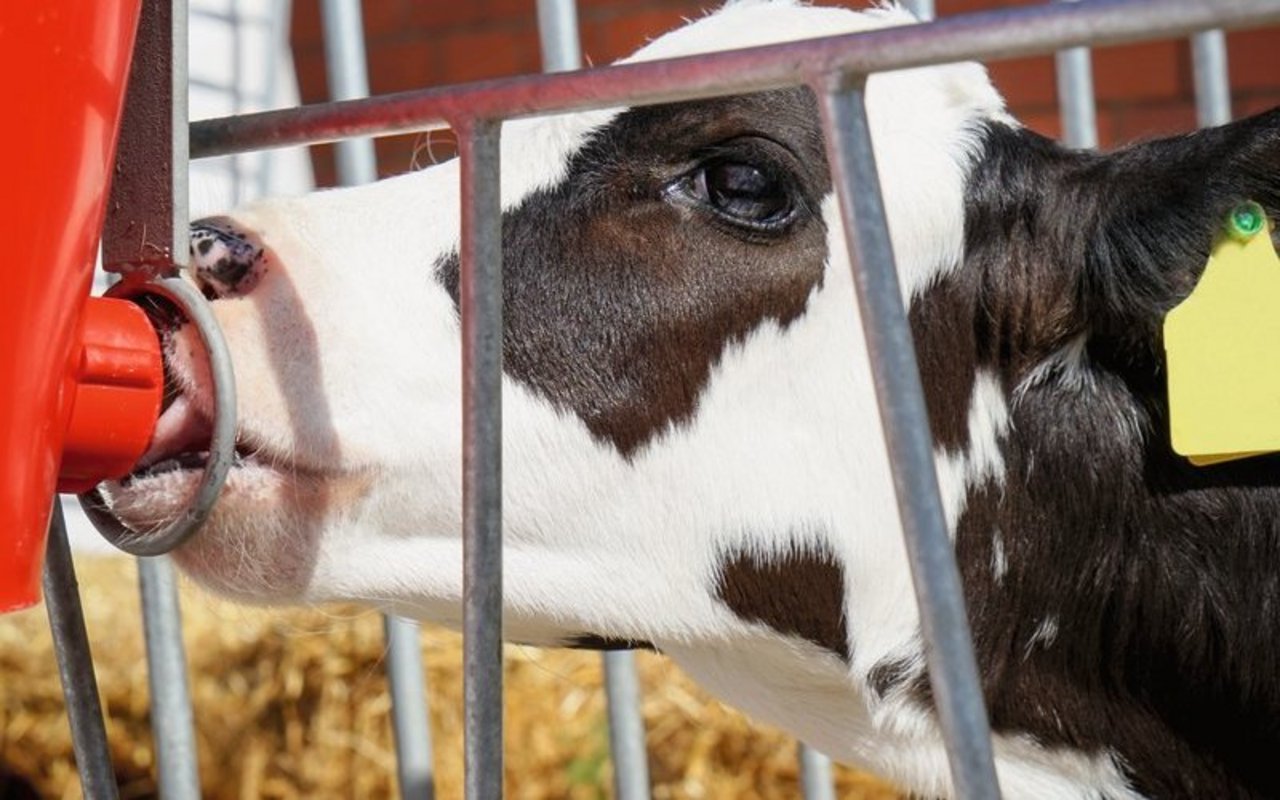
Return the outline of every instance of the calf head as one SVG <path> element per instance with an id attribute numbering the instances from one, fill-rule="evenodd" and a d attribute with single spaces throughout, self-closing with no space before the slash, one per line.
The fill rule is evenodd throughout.
<path id="1" fill-rule="evenodd" d="M 836 663 L 850 658 L 851 621 L 840 620 L 847 585 L 865 585 L 902 557 L 878 424 L 814 100 L 805 89 L 719 100 L 568 115 L 505 124 L 502 159 L 505 327 L 504 434 L 508 636 L 549 645 L 582 637 L 672 644 L 725 640 L 726 627 L 769 638 L 771 609 L 734 610 L 756 594 L 746 583 L 796 571 L 829 606 L 791 630 Z M 240 390 L 241 449 L 245 454 L 206 529 L 178 556 L 191 574 L 223 591 L 251 599 L 297 601 L 356 598 L 456 622 L 459 596 L 460 384 L 458 301 L 458 165 L 454 161 L 373 185 L 260 203 L 193 228 L 195 270 L 228 337 Z M 976 120 L 1002 116 L 1002 103 L 976 64 L 877 77 L 871 98 L 884 160 L 908 170 L 885 168 L 888 202 L 909 224 L 894 226 L 908 290 L 914 293 L 960 260 L 964 179 Z M 775 3 L 740 3 L 658 40 L 638 55 L 651 58 L 903 23 L 911 18 L 898 11 L 852 12 Z M 169 342 L 172 368 L 184 394 L 148 460 L 203 444 L 193 432 L 210 407 L 205 370 L 189 330 Z M 116 512 L 139 528 L 165 519 L 184 503 L 196 473 L 170 461 L 113 492 Z M 906 579 L 874 601 L 886 608 L 911 605 Z M 832 531 L 851 524 L 869 537 L 834 537 Z"/>
<path id="2" fill-rule="evenodd" d="M 524 120 L 503 125 L 505 636 L 526 643 L 599 647 L 648 644 L 667 652 L 709 688 L 836 756 L 868 765 L 922 793 L 947 794 L 946 762 L 927 694 L 918 624 L 867 358 L 814 98 L 799 88 L 733 98 Z M 1203 644 L 1176 654 L 1178 597 L 1213 639 L 1239 635 L 1219 606 L 1246 545 L 1206 553 L 1203 529 L 1264 510 L 1275 490 L 1260 466 L 1196 473 L 1169 454 L 1159 389 L 1161 316 L 1192 288 L 1225 210 L 1248 197 L 1280 212 L 1278 116 L 1104 156 L 1066 151 L 1016 126 L 979 65 L 959 64 L 873 76 L 867 100 L 893 243 L 925 380 L 944 504 L 962 565 L 994 724 L 1000 778 L 1010 796 L 1102 796 L 1238 785 L 1244 757 L 1198 754 L 1187 730 L 1199 722 L 1160 705 L 1223 651 Z M 368 186 L 267 201 L 194 225 L 192 259 L 230 345 L 240 391 L 240 460 L 207 526 L 175 555 L 190 575 L 221 592 L 262 603 L 357 600 L 456 626 L 461 602 L 461 375 L 458 312 L 458 163 L 450 162 Z M 166 344 L 180 396 L 165 414 L 146 468 L 110 491 L 114 512 L 138 530 L 167 521 L 193 492 L 210 402 L 207 377 L 192 331 L 179 329 Z M 649 59 L 904 24 L 911 18 L 892 8 L 857 13 L 777 2 L 739 2 L 653 42 L 635 57 Z M 1220 674 L 1218 700 L 1232 694 L 1260 652 Z M 1215 581 L 1209 600 L 1189 585 L 1196 568 Z M 1160 760 L 1160 747 L 1189 759 L 1174 775 Z M 1147 669 L 1161 655 L 1183 659 L 1166 671 Z M 1252 695 L 1270 710 L 1275 690 Z"/>

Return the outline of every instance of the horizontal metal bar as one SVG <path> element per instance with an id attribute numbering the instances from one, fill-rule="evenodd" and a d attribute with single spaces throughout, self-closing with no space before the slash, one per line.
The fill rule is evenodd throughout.
<path id="1" fill-rule="evenodd" d="M 1093 0 L 1089 3 L 1041 5 L 950 17 L 935 22 L 742 50 L 542 76 L 528 76 L 450 87 L 432 88 L 355 100 L 200 121 L 191 126 L 191 156 L 207 157 L 260 149 L 425 130 L 468 119 L 504 119 L 546 113 L 626 105 L 642 105 L 765 90 L 804 83 L 812 76 L 837 72 L 866 73 L 972 59 L 994 61 L 1088 44 L 1099 46 L 1186 36 L 1211 26 L 1226 29 L 1280 22 L 1280 4 L 1273 0 Z"/>
<path id="2" fill-rule="evenodd" d="M 915 350 L 898 280 L 874 156 L 865 99 L 865 80 L 843 82 L 832 78 L 813 87 L 819 95 L 828 153 L 833 172 L 883 428 L 919 613 L 931 683 L 957 797 L 973 800 L 999 797 L 989 728 L 954 549 L 948 534 L 936 476 L 932 437 Z"/>

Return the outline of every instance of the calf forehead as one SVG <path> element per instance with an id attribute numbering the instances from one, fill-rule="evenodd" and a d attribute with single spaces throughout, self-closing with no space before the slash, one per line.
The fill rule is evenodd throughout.
<path id="1" fill-rule="evenodd" d="M 503 217 L 505 330 L 504 353 L 507 373 L 584 421 L 595 436 L 627 455 L 670 426 L 690 419 L 713 368 L 726 347 L 741 340 L 766 320 L 788 325 L 803 313 L 810 293 L 821 280 L 825 262 L 825 226 L 817 208 L 830 187 L 814 101 L 806 88 L 732 98 L 631 109 L 594 133 L 569 162 L 564 178 L 554 185 L 529 194 Z M 669 199 L 671 183 L 713 158 L 758 159 L 783 175 L 799 209 L 798 218 L 782 237 L 752 237 Z M 456 305 L 458 298 L 458 260 L 456 254 L 445 259 L 438 270 Z"/>

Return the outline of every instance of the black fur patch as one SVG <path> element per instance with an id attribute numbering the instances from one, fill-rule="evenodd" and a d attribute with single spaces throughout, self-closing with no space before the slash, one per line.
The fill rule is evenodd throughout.
<path id="1" fill-rule="evenodd" d="M 842 564 L 825 544 L 812 545 L 793 540 L 787 549 L 779 553 L 739 550 L 723 554 L 715 588 L 716 597 L 742 619 L 766 625 L 784 634 L 800 637 L 834 653 L 846 662 L 851 660 L 845 609 L 844 572 Z M 743 541 L 752 541 L 754 537 L 743 537 Z"/>
<path id="2" fill-rule="evenodd" d="M 646 641 L 625 639 L 584 633 L 570 637 L 562 644 L 566 648 L 599 651 L 608 651 L 640 649 L 657 652 L 653 644 Z"/>
<path id="3" fill-rule="evenodd" d="M 986 696 L 995 730 L 1030 734 L 1046 745 L 1116 753 L 1137 790 L 1151 797 L 1280 797 L 1280 776 L 1273 764 L 1280 736 L 1280 458 L 1270 457 L 1207 469 L 1193 468 L 1170 451 L 1164 393 L 1162 319 L 1193 288 L 1228 209 L 1244 199 L 1256 199 L 1280 220 L 1280 115 L 1279 110 L 1226 128 L 1140 145 L 1109 155 L 1072 152 L 1026 131 L 991 124 L 968 188 L 966 262 L 917 303 L 911 316 L 938 442 L 951 445 L 963 438 L 962 416 L 976 369 L 994 371 L 1008 394 L 1011 420 L 1004 481 L 974 488 L 958 524 L 957 544 Z M 996 530 L 1009 568 L 1001 581 L 992 572 Z M 1057 638 L 1031 646 L 1039 623 L 1056 621 Z M 921 677 L 915 690 L 927 700 L 927 682 Z M 882 692 L 898 677 L 888 670 Z"/>
<path id="4" fill-rule="evenodd" d="M 968 446 L 968 413 L 972 390 L 976 379 L 977 357 L 974 323 L 977 313 L 974 293 L 963 286 L 963 278 L 950 279 L 917 299 L 907 310 L 922 376 L 928 376 L 926 398 L 933 437 L 937 445 L 950 452 L 961 452 Z"/>
<path id="5" fill-rule="evenodd" d="M 917 677 L 919 672 L 910 660 L 902 659 L 886 659 L 875 664 L 868 673 L 868 685 L 878 698 L 882 699 L 895 689 L 907 682 Z"/>
<path id="6" fill-rule="evenodd" d="M 830 186 L 814 104 L 808 90 L 796 89 L 735 98 L 632 109 L 596 134 L 570 162 L 567 178 L 554 188 L 534 193 L 503 217 L 505 330 L 505 372 L 581 418 L 594 435 L 629 455 L 654 436 L 692 417 L 712 369 L 728 345 L 743 338 L 767 319 L 787 325 L 804 311 L 810 291 L 820 282 L 826 260 L 825 226 L 816 208 Z M 665 193 L 672 181 L 710 157 L 749 160 L 786 179 L 798 204 L 799 216 L 783 237 L 764 237 L 737 230 L 688 205 L 672 202 Z M 440 275 L 457 305 L 459 262 L 455 254 L 441 265 Z"/>

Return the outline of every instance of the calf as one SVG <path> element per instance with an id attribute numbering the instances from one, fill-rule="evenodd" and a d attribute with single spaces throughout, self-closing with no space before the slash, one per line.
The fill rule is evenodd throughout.
<path id="1" fill-rule="evenodd" d="M 804 89 L 506 123 L 503 130 L 505 635 L 514 642 L 591 647 L 652 645 L 713 692 L 840 759 L 870 768 L 920 796 L 950 795 L 946 758 L 928 691 L 920 632 L 876 404 L 814 98 Z M 1194 469 L 1170 451 L 1163 387 L 1162 316 L 1193 288 L 1228 209 L 1249 198 L 1280 215 L 1280 113 L 1105 155 L 1067 150 L 1017 125 L 979 64 L 957 64 L 873 76 L 867 98 L 891 232 L 924 380 L 944 506 L 963 574 L 1003 788 L 1010 798 L 1250 797 L 1280 795 L 1280 675 L 1280 465 L 1272 458 Z M 458 165 L 456 160 L 369 186 L 260 203 L 193 226 L 194 271 L 227 335 L 241 391 L 240 460 L 207 527 L 176 556 L 189 575 L 220 592 L 257 602 L 359 601 L 448 624 L 460 624 L 460 339 L 458 317 Z M 144 468 L 110 490 L 114 513 L 140 531 L 167 519 L 185 504 L 198 475 L 211 400 L 193 332 L 179 329 L 165 344 L 181 395 L 167 410 Z M 891 7 L 862 12 L 746 0 L 652 42 L 637 60 L 906 24 L 909 15 Z"/>

